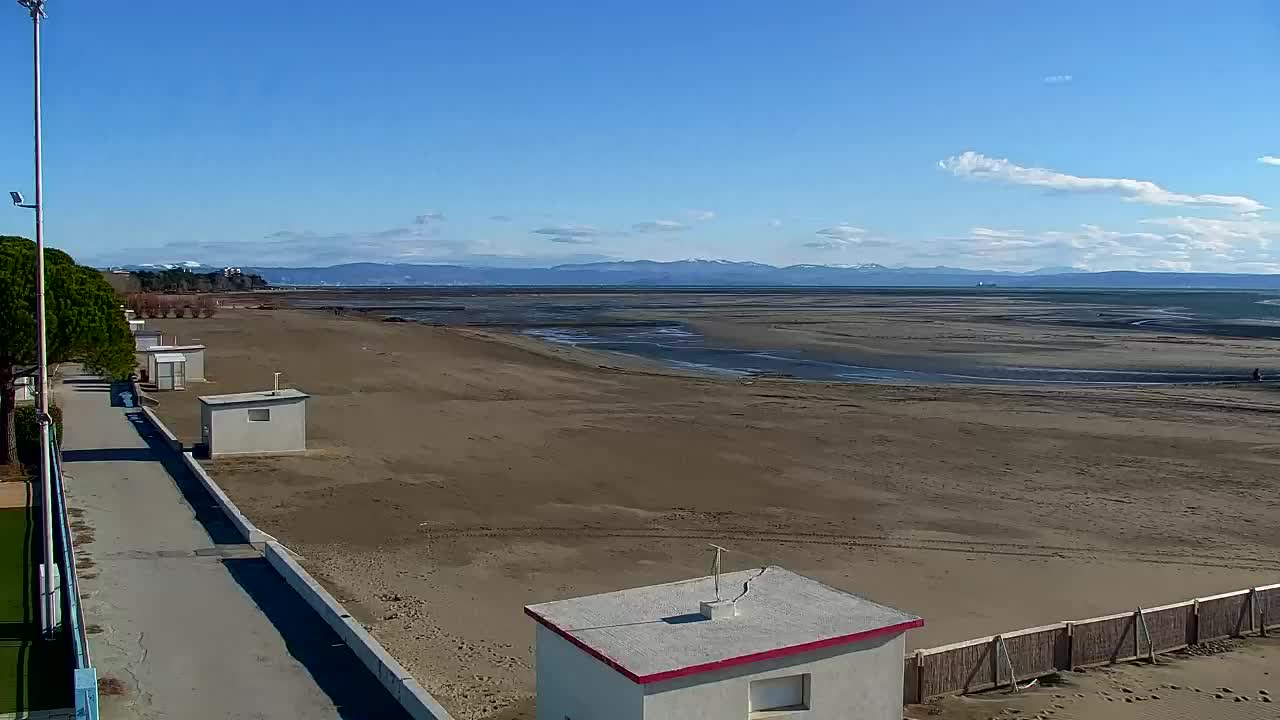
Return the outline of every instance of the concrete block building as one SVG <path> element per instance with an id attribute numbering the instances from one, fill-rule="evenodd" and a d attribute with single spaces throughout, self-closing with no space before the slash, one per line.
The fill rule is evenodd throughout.
<path id="1" fill-rule="evenodd" d="M 295 389 L 272 390 L 200 397 L 202 441 L 210 457 L 244 454 L 274 454 L 302 452 L 306 450 L 306 426 L 305 401 L 310 396 Z"/>
<path id="2" fill-rule="evenodd" d="M 180 345 L 157 345 L 137 349 L 135 353 L 139 366 L 147 371 L 148 381 L 154 383 L 157 376 L 157 369 L 155 363 L 155 356 L 159 354 L 182 354 L 185 359 L 186 381 L 205 382 L 205 346 L 200 344 Z"/>
<path id="3" fill-rule="evenodd" d="M 141 351 L 162 344 L 162 333 L 157 330 L 151 330 L 143 329 L 133 333 L 135 344 L 135 351 Z"/>
<path id="4" fill-rule="evenodd" d="M 922 618 L 881 605 L 774 566 L 720 575 L 721 598 L 716 597 L 715 578 L 708 577 L 528 606 L 525 612 L 535 620 L 537 720 L 846 720 L 901 720 L 905 631 L 923 626 Z"/>
<path id="5" fill-rule="evenodd" d="M 157 390 L 184 390 L 186 386 L 186 356 L 181 353 L 167 353 L 162 352 L 148 354 L 150 364 L 149 377 Z"/>

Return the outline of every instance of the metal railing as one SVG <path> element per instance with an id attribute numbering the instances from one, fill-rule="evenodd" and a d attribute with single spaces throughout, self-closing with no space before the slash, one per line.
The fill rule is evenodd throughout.
<path id="1" fill-rule="evenodd" d="M 55 552 L 57 562 L 60 567 L 60 587 L 62 619 L 70 641 L 74 660 L 75 711 L 77 720 L 98 720 L 98 692 L 96 671 L 92 665 L 82 609 L 72 534 L 66 504 L 60 451 L 55 429 L 51 426 L 50 431 L 52 498 L 53 502 L 51 510 L 54 514 Z"/>

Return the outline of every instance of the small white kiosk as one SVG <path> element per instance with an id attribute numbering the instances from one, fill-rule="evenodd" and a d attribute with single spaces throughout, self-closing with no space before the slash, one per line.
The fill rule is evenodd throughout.
<path id="1" fill-rule="evenodd" d="M 538 720 L 762 720 L 769 718 L 796 720 L 901 720 L 902 714 L 905 631 L 923 626 L 922 618 L 881 605 L 774 566 L 719 575 L 719 594 L 714 576 L 528 606 L 525 610 L 536 622 L 536 716 Z"/>
<path id="2" fill-rule="evenodd" d="M 150 376 L 157 390 L 185 390 L 186 378 L 187 357 L 181 353 L 161 353 L 149 354 L 150 366 L 149 370 Z"/>
<path id="3" fill-rule="evenodd" d="M 162 333 L 157 330 L 147 330 L 143 329 L 133 333 L 135 344 L 135 351 L 141 351 L 162 344 Z"/>
<path id="4" fill-rule="evenodd" d="M 15 382 L 16 386 L 15 398 L 16 402 L 27 402 L 34 401 L 35 392 L 34 389 L 34 378 L 26 375 L 25 377 L 17 378 Z"/>
<path id="5" fill-rule="evenodd" d="M 310 396 L 295 389 L 272 390 L 200 397 L 201 409 L 201 437 L 210 457 L 243 454 L 275 454 L 305 452 L 306 448 L 305 401 Z"/>
<path id="6" fill-rule="evenodd" d="M 155 356 L 161 354 L 181 354 L 186 360 L 186 380 L 194 382 L 205 382 L 205 346 L 200 344 L 190 344 L 188 345 L 156 345 L 136 350 L 135 355 L 138 359 L 139 366 L 146 369 L 149 382 L 156 382 Z"/>

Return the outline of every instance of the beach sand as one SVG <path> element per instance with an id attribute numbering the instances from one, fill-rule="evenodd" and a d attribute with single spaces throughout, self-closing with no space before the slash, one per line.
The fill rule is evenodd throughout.
<path id="1" fill-rule="evenodd" d="M 683 377 L 633 361 L 543 343 L 509 333 L 391 323 L 294 310 L 230 310 L 210 319 L 147 320 L 149 325 L 207 345 L 207 382 L 178 393 L 157 393 L 160 416 L 189 444 L 199 440 L 198 395 L 267 389 L 278 370 L 284 386 L 309 392 L 307 455 L 211 461 L 210 470 L 250 519 L 293 549 L 390 651 L 460 718 L 532 718 L 532 623 L 520 610 L 526 604 L 708 574 L 707 541 L 726 545 L 726 570 L 774 563 L 926 618 L 908 644 L 918 647 L 1280 581 L 1277 479 L 1280 475 L 1280 389 L 1263 385 L 1147 388 L 1078 388 L 855 385 Z M 958 318 L 934 325 L 940 335 L 982 336 Z M 1208 337 L 1185 338 L 1197 354 Z M 1275 348 L 1257 340 L 1251 354 Z"/>

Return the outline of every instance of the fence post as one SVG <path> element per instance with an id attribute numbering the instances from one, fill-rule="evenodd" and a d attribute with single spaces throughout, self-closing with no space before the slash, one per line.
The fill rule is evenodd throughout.
<path id="1" fill-rule="evenodd" d="M 916 650 L 915 655 L 916 679 L 915 699 L 917 703 L 923 703 L 925 699 L 923 691 L 925 685 L 924 678 L 924 655 L 922 650 Z"/>
<path id="2" fill-rule="evenodd" d="M 1201 640 L 1200 613 L 1200 601 L 1197 599 L 1193 601 L 1193 620 L 1194 630 L 1193 634 L 1194 644 L 1200 644 Z"/>
<path id="3" fill-rule="evenodd" d="M 1257 605 L 1256 600 L 1257 592 L 1257 588 L 1250 588 L 1248 598 L 1249 634 L 1256 632 L 1256 619 Z"/>
<path id="4" fill-rule="evenodd" d="M 1067 633 L 1068 651 L 1067 655 L 1068 659 L 1067 666 L 1069 667 L 1061 669 L 1068 670 L 1074 670 L 1076 666 L 1076 662 L 1074 636 L 1074 622 L 1065 622 Z"/>
<path id="5" fill-rule="evenodd" d="M 1134 613 L 1133 620 L 1134 652 L 1135 660 L 1141 656 L 1140 647 L 1140 639 L 1139 635 L 1143 621 L 1141 607 Z"/>

